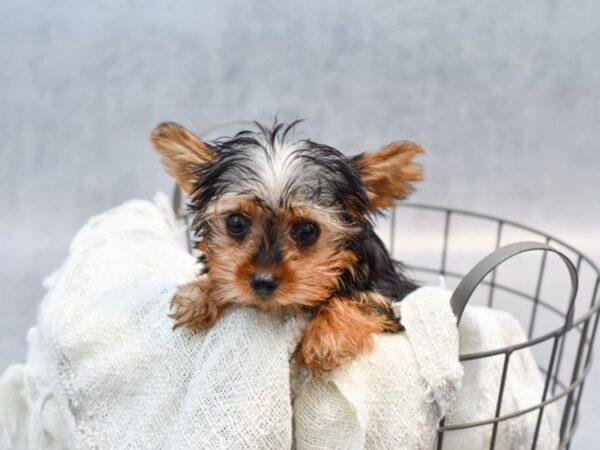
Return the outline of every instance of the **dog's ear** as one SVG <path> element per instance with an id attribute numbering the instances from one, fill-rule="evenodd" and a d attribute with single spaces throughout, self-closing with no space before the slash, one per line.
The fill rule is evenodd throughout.
<path id="1" fill-rule="evenodd" d="M 200 165 L 208 163 L 215 159 L 217 155 L 215 151 L 191 132 L 176 123 L 166 122 L 158 125 L 152 132 L 150 138 L 155 148 L 162 157 L 162 162 L 168 173 L 175 178 L 176 182 L 184 192 L 189 193 L 193 188 L 195 181 L 194 171 Z"/>
<path id="2" fill-rule="evenodd" d="M 421 181 L 423 177 L 422 168 L 413 162 L 413 158 L 424 151 L 419 145 L 406 141 L 396 141 L 378 150 L 357 155 L 349 160 L 352 167 L 357 171 L 369 197 L 372 210 L 393 206 L 394 201 L 407 197 L 414 189 L 412 182 Z"/>

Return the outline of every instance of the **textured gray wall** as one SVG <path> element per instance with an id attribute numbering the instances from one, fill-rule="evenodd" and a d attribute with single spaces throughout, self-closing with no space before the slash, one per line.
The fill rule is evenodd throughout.
<path id="1" fill-rule="evenodd" d="M 87 217 L 132 197 L 148 197 L 158 189 L 171 188 L 147 142 L 148 131 L 160 120 L 176 120 L 196 130 L 221 119 L 236 117 L 270 120 L 275 112 L 288 119 L 305 117 L 304 134 L 352 154 L 400 138 L 418 141 L 430 151 L 425 160 L 428 178 L 414 198 L 420 201 L 474 209 L 520 220 L 562 237 L 600 260 L 599 224 L 600 10 L 598 1 L 483 1 L 425 2 L 305 0 L 301 2 L 232 0 L 207 2 L 114 0 L 100 2 L 0 0 L 0 212 L 0 237 L 0 369 L 25 357 L 25 330 L 35 322 L 36 306 L 43 292 L 39 281 L 64 259 L 70 239 Z M 594 448 L 587 440 L 600 398 L 598 382 L 588 384 L 583 430 L 577 448 Z"/>

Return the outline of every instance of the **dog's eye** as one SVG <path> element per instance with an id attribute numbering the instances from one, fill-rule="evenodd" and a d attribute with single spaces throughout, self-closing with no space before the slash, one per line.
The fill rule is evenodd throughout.
<path id="1" fill-rule="evenodd" d="M 249 227 L 249 223 L 247 219 L 243 216 L 239 214 L 233 214 L 228 217 L 227 222 L 227 229 L 230 234 L 235 237 L 243 237 L 247 232 Z"/>
<path id="2" fill-rule="evenodd" d="M 310 222 L 304 222 L 296 225 L 295 226 L 292 233 L 293 236 L 296 241 L 303 245 L 310 245 L 317 241 L 320 234 L 320 230 L 318 225 L 314 223 Z"/>

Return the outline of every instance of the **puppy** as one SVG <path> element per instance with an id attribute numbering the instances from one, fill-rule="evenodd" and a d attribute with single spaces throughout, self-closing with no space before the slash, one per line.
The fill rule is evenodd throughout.
<path id="1" fill-rule="evenodd" d="M 153 130 L 151 139 L 166 169 L 190 199 L 189 207 L 194 217 L 192 227 L 204 269 L 196 280 L 179 288 L 172 301 L 174 327 L 187 327 L 194 331 L 214 325 L 229 304 L 245 304 L 265 310 L 305 311 L 312 315 L 296 352 L 298 360 L 317 375 L 330 371 L 373 347 L 373 333 L 401 331 L 402 327 L 394 317 L 391 306 L 417 287 L 403 274 L 401 266 L 393 261 L 373 229 L 372 218 L 376 212 L 393 205 L 395 200 L 405 198 L 413 189 L 412 183 L 422 179 L 422 170 L 412 159 L 424 151 L 419 145 L 405 141 L 394 142 L 378 150 L 348 158 L 332 147 L 293 137 L 294 124 L 275 124 L 270 128 L 257 124 L 254 131 L 241 131 L 233 137 L 206 143 L 176 123 L 162 123 Z"/>

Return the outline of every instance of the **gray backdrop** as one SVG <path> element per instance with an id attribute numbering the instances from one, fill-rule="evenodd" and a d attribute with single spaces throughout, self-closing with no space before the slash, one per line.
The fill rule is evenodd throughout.
<path id="1" fill-rule="evenodd" d="M 564 238 L 600 262 L 599 209 L 600 5 L 597 1 L 456 1 L 452 2 L 323 0 L 305 0 L 301 2 L 232 0 L 211 2 L 114 0 L 93 2 L 69 1 L 0 0 L 0 178 L 2 182 L 0 234 L 0 369 L 25 358 L 25 330 L 35 322 L 36 308 L 43 291 L 40 281 L 65 258 L 69 241 L 89 216 L 133 197 L 149 197 L 158 189 L 171 188 L 147 142 L 148 131 L 159 121 L 175 120 L 197 130 L 222 119 L 238 117 L 269 121 L 277 111 L 281 118 L 308 118 L 301 128 L 305 135 L 351 153 L 374 148 L 397 138 L 416 140 L 427 148 L 427 179 L 413 199 L 474 209 L 520 220 Z M 597 448 L 587 439 L 599 417 L 600 383 L 592 379 L 586 388 L 585 411 L 577 448 Z"/>

